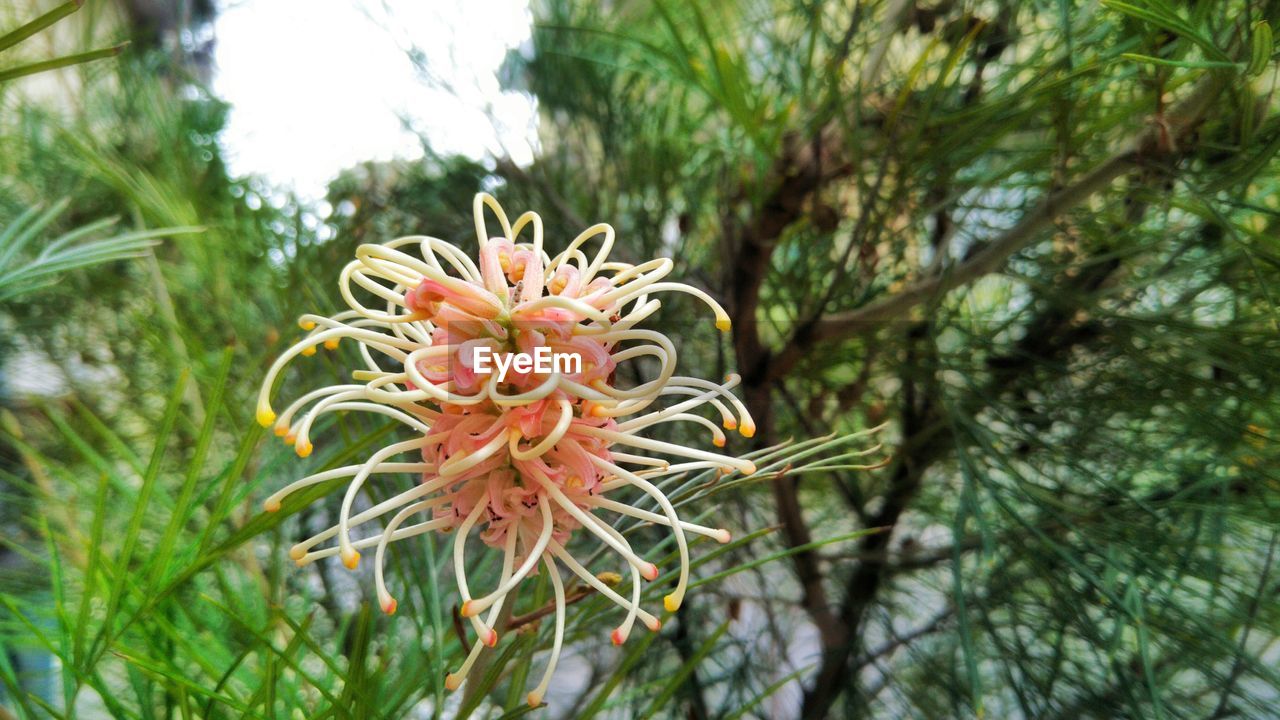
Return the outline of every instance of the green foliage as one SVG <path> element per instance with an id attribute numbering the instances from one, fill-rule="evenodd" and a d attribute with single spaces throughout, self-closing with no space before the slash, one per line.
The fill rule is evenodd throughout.
<path id="1" fill-rule="evenodd" d="M 336 235 L 349 244 L 412 235 L 427 234 L 469 249 L 474 240 L 474 226 L 471 220 L 471 203 L 475 193 L 480 191 L 488 172 L 476 161 L 461 157 L 429 158 L 414 162 L 368 163 L 345 171 L 330 184 L 327 201 L 336 211 L 333 222 Z M 434 224 L 430 226 L 424 224 L 428 217 Z"/>
<path id="2" fill-rule="evenodd" d="M 449 619 L 455 611 L 449 544 L 426 539 L 412 551 L 393 553 L 390 574 L 401 609 L 394 618 L 372 613 L 366 591 L 329 564 L 293 569 L 286 550 L 305 528 L 333 514 L 332 484 L 292 497 L 278 514 L 258 510 L 261 497 L 308 470 L 350 465 L 386 439 L 389 428 L 349 415 L 316 433 L 331 439 L 303 464 L 249 423 L 250 398 L 266 365 L 279 350 L 289 315 L 332 307 L 335 270 L 362 240 L 424 230 L 458 241 L 470 233 L 469 200 L 486 175 L 475 162 L 451 159 L 398 168 L 370 166 L 347 173 L 331 189 L 331 225 L 255 181 L 228 180 L 213 142 L 224 113 L 211 97 L 175 102 L 165 85 L 149 80 L 154 61 L 140 58 L 105 89 L 90 87 L 76 115 L 64 119 L 32 106 L 4 127 L 5 169 L 12 181 L 0 198 L 25 247 L 38 256 L 56 257 L 59 247 L 109 227 L 104 221 L 61 230 L 81 216 L 109 212 L 130 219 L 134 227 L 118 237 L 146 239 L 145 256 L 115 263 L 116 273 L 76 272 L 5 307 L 24 347 L 68 383 L 65 396 L 17 404 L 5 411 L 3 480 L 6 533 L 1 552 L 22 560 L 0 595 L 0 676 L 5 706 L 20 716 L 205 717 L 400 717 L 415 708 L 440 716 L 456 713 L 443 688 L 444 673 L 460 663 L 465 650 Z M 526 713 L 523 679 L 550 643 L 549 629 L 534 621 L 507 643 L 461 702 L 465 713 L 515 717 Z M 845 459 L 838 440 L 827 437 L 760 455 L 761 472 L 750 482 L 768 481 L 792 460 L 794 473 Z M 592 658 L 604 652 L 615 609 L 599 597 L 578 601 L 567 641 Z M 703 476 L 677 479 L 672 500 L 706 514 L 723 491 L 746 481 Z M 703 577 L 723 579 L 761 566 L 725 563 L 762 539 L 763 531 L 702 553 L 696 569 Z M 653 636 L 633 641 L 605 684 L 616 688 L 635 662 L 654 663 Z M 77 198 L 37 216 L 23 209 L 28 199 L 54 190 Z M 696 659 L 665 658 L 673 678 L 685 677 L 717 643 L 703 640 Z M 332 379 L 347 363 L 324 356 L 306 373 Z M 109 386 L 85 379 L 86 369 L 68 361 L 77 355 L 116 380 Z M 655 604 L 674 581 L 672 570 L 648 587 L 645 601 Z M 521 598 L 522 611 L 536 611 L 550 601 L 542 586 Z M 620 700 L 603 691 L 588 698 L 592 708 L 611 712 Z M 497 568 L 482 556 L 467 573 L 481 583 Z M 184 236 L 145 228 L 198 223 L 202 231 Z M 681 685 L 669 679 L 651 684 L 654 698 L 670 697 Z M 675 563 L 674 547 L 659 546 L 663 568 Z M 57 674 L 30 661 L 46 655 L 56 659 Z M 640 524 L 618 528 L 629 535 L 652 533 Z M 385 484 L 369 491 L 374 502 L 392 492 Z M 862 531 L 833 535 L 827 542 L 848 542 Z M 66 234 L 71 240 L 44 241 L 47 234 Z M 394 171 L 393 183 L 375 176 Z M 56 691 L 40 690 L 53 677 Z"/>
<path id="3" fill-rule="evenodd" d="M 35 206 L 0 231 L 0 301 L 9 301 L 54 282 L 59 273 L 123 259 L 142 257 L 162 236 L 194 231 L 186 229 L 177 229 L 126 233 L 107 238 L 88 241 L 84 239 L 109 229 L 115 222 L 109 219 L 92 223 L 65 233 L 43 245 L 39 253 L 33 257 L 24 256 L 23 250 L 68 207 L 69 201 L 64 199 L 47 210 Z"/>
<path id="4" fill-rule="evenodd" d="M 533 166 L 440 157 L 354 167 L 332 184 L 325 208 L 311 208 L 255 179 L 229 179 L 216 141 L 227 109 L 168 59 L 135 56 L 110 75 L 89 76 L 68 111 L 15 102 L 0 119 L 0 369 L 8 378 L 0 444 L 0 717 L 596 717 L 1269 717 L 1276 689 L 1279 398 L 1279 128 L 1272 32 L 1280 7 L 1266 1 L 619 3 L 537 2 L 532 55 L 510 57 L 509 76 L 539 99 L 542 145 Z M 616 610 L 589 592 L 570 610 L 566 659 L 544 709 L 527 709 L 523 696 L 551 641 L 536 617 L 510 632 L 458 697 L 442 686 L 466 650 L 454 626 L 450 537 L 395 548 L 388 571 L 399 613 L 377 614 L 368 578 L 325 561 L 295 569 L 287 548 L 337 514 L 331 486 L 315 486 L 265 514 L 260 499 L 301 475 L 362 460 L 394 430 L 358 415 L 337 415 L 316 432 L 316 453 L 303 461 L 251 425 L 252 393 L 301 312 L 334 310 L 336 272 L 360 243 L 422 232 L 469 246 L 471 193 L 496 186 L 505 206 L 543 210 L 553 250 L 596 219 L 614 223 L 625 259 L 669 254 L 682 275 L 721 298 L 735 319 L 730 342 L 676 299 L 657 318 L 699 375 L 739 371 L 759 427 L 756 475 L 679 477 L 663 488 L 686 513 L 735 529 L 732 544 L 694 547 L 696 590 L 662 630 L 613 649 L 606 638 Z M 300 388 L 344 378 L 355 350 L 321 352 L 283 382 Z M 522 588 L 515 613 L 532 618 L 550 601 L 547 581 Z M 674 547 L 658 543 L 664 573 L 645 590 L 650 603 L 673 581 Z M 885 421 L 886 464 L 854 433 Z M 390 475 L 360 498 L 375 503 L 415 480 Z M 466 573 L 481 583 L 498 573 L 495 559 L 477 555 Z M 647 545 L 664 537 L 639 524 L 618 525 Z M 32 376 L 53 388 L 22 395 Z"/>
<path id="5" fill-rule="evenodd" d="M 77 65 L 99 59 L 117 56 L 126 45 L 122 44 L 111 47 L 87 51 L 35 62 L 0 69 L 0 84 L 31 75 Z M 77 11 L 82 7 L 84 0 L 67 0 L 51 10 L 20 26 L 0 34 L 0 53 L 7 51 Z"/>
<path id="6" fill-rule="evenodd" d="M 728 670 L 740 687 L 763 688 L 797 675 L 805 679 L 783 716 L 951 717 L 1265 716 L 1277 680 L 1265 659 L 1276 638 L 1273 557 L 1277 480 L 1275 474 L 1277 312 L 1273 297 L 1280 257 L 1275 241 L 1278 132 L 1272 40 L 1276 3 L 1089 3 L 631 3 L 604 13 L 596 3 L 544 2 L 523 81 L 552 112 L 541 159 L 523 173 L 560 193 L 562 205 L 605 210 L 623 238 L 653 242 L 664 222 L 674 229 L 663 244 L 729 306 L 735 325 L 734 357 L 755 415 L 769 417 L 774 437 L 895 422 L 896 461 L 870 478 L 836 473 L 776 487 L 748 501 L 757 523 L 778 522 L 783 546 L 802 547 L 807 534 L 841 524 L 890 527 L 849 551 L 795 554 L 795 591 L 750 598 L 779 628 L 752 648 L 757 655 L 813 653 L 815 668 L 793 668 L 743 657 Z M 794 637 L 810 626 L 835 643 L 820 648 Z M 683 707 L 695 716 L 719 711 L 687 695 Z"/>

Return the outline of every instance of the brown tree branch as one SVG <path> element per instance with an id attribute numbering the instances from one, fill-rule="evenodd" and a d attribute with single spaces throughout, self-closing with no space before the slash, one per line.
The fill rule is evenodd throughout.
<path id="1" fill-rule="evenodd" d="M 733 209 L 724 214 L 723 228 L 733 260 L 729 265 L 726 280 L 729 310 L 734 325 L 733 344 L 747 406 L 757 423 L 757 446 L 769 445 L 772 434 L 772 384 L 768 377 L 772 352 L 762 342 L 757 315 L 760 292 L 768 273 L 775 245 L 785 230 L 804 216 L 807 201 L 830 181 L 849 175 L 855 167 L 842 156 L 845 144 L 840 123 L 834 119 L 822 123 L 820 129 L 807 139 L 794 134 L 784 140 L 783 152 L 770 170 L 771 190 L 745 223 Z M 801 551 L 792 556 L 805 593 L 804 605 L 814 623 L 824 631 L 824 642 L 846 643 L 825 594 L 819 557 L 815 551 Z M 798 480 L 784 475 L 771 483 L 776 509 L 789 548 L 807 545 L 812 539 L 797 495 Z M 847 59 L 852 37 L 862 20 L 861 6 L 852 13 L 845 40 L 830 67 L 833 72 Z M 905 23 L 911 3 L 897 0 L 885 21 L 893 35 Z M 861 82 L 867 87 L 878 81 L 884 62 L 875 62 L 865 66 Z"/>
<path id="2" fill-rule="evenodd" d="M 1000 269 L 1008 258 L 1025 247 L 1064 213 L 1076 207 L 1096 193 L 1109 187 L 1114 180 L 1151 157 L 1173 155 L 1205 118 L 1217 98 L 1228 85 L 1230 74 L 1212 73 L 1201 80 L 1188 97 L 1171 110 L 1165 121 L 1153 124 L 1076 182 L 1050 193 L 1015 225 L 974 256 L 953 267 L 912 284 L 895 294 L 857 309 L 829 315 L 819 320 L 804 340 L 806 345 L 849 338 L 886 321 L 902 317 L 911 308 Z M 791 345 L 800 357 L 808 350 L 798 342 Z"/>
<path id="3" fill-rule="evenodd" d="M 858 553 L 864 558 L 851 576 L 837 621 L 848 638 L 857 636 L 885 578 L 897 570 L 887 550 L 894 528 L 920 488 L 924 473 L 947 452 L 955 440 L 932 397 L 936 395 L 930 388 L 931 376 L 926 375 L 923 383 L 914 374 L 902 374 L 903 442 L 881 510 L 868 521 L 873 525 L 890 527 L 889 531 L 865 538 Z M 1053 305 L 1029 325 L 1037 330 L 1025 336 L 1009 354 L 992 358 L 988 365 L 992 373 L 990 384 L 992 389 L 1012 387 L 1018 377 L 1036 365 L 1069 355 L 1073 348 L 1095 337 L 1089 328 L 1074 326 L 1075 307 Z M 843 691 L 851 670 L 851 646 L 842 653 L 825 654 L 813 687 L 806 696 L 803 718 L 823 718 Z M 1087 270 L 1071 278 L 1060 294 L 1066 297 L 1092 297 L 1120 267 L 1115 258 L 1088 266 Z M 908 335 L 905 371 L 931 365 L 914 354 L 930 351 L 926 324 L 916 323 Z M 1126 220 L 1131 226 L 1140 223 L 1147 203 L 1131 202 Z"/>
<path id="4" fill-rule="evenodd" d="M 934 401 L 933 380 L 930 374 L 920 377 L 915 374 L 917 368 L 928 365 L 919 355 L 932 355 L 928 324 L 919 323 L 908 332 L 906 357 L 902 367 L 902 429 L 904 441 L 897 458 L 882 506 L 871 518 L 869 525 L 888 528 L 887 532 L 876 533 L 863 539 L 859 551 L 871 558 L 858 566 L 848 580 L 845 595 L 836 621 L 836 631 L 847 640 L 853 639 L 886 574 L 885 556 L 894 529 L 919 489 L 924 473 L 944 451 L 949 434 L 941 421 L 939 408 Z M 853 642 L 847 642 L 841 647 L 824 645 L 823 657 L 814 683 L 805 695 L 801 717 L 815 720 L 826 717 L 835 701 L 849 687 Z"/>
<path id="5" fill-rule="evenodd" d="M 548 602 L 542 606 L 526 613 L 512 616 L 507 625 L 508 630 L 514 630 L 535 622 L 555 612 L 556 608 L 554 602 Z M 567 593 L 564 604 L 567 607 L 576 603 L 596 593 L 595 589 L 587 586 L 582 586 Z"/>

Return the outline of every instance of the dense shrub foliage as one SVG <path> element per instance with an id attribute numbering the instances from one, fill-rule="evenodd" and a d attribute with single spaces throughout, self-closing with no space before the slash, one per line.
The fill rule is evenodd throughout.
<path id="1" fill-rule="evenodd" d="M 548 698 L 548 717 L 1157 717 L 1274 717 L 1277 693 L 1280 376 L 1280 201 L 1273 0 L 1154 0 L 607 3 L 537 1 L 531 52 L 511 53 L 502 76 L 538 99 L 541 149 L 533 164 L 437 156 L 354 167 L 334 182 L 323 207 L 300 203 L 257 179 L 228 177 L 217 140 L 226 112 L 185 58 L 154 42 L 75 70 L 76 88 L 62 103 L 31 99 L 10 82 L 0 92 L 0 717 L 504 717 L 524 713 L 524 691 L 544 661 L 551 631 L 534 616 L 551 598 L 547 582 L 516 600 L 523 621 L 463 691 L 449 696 L 442 681 L 467 650 L 455 629 L 449 540 L 426 536 L 390 555 L 399 612 L 380 615 L 370 586 L 333 561 L 295 569 L 286 552 L 294 540 L 331 524 L 339 498 L 263 515 L 260 500 L 302 474 L 358 461 L 399 430 L 354 414 L 327 422 L 315 454 L 303 461 L 252 423 L 253 394 L 269 360 L 296 336 L 299 313 L 336 311 L 335 275 L 357 245 L 417 232 L 469 244 L 471 195 L 482 189 L 543 213 L 553 250 L 595 220 L 613 223 L 623 259 L 672 256 L 681 276 L 718 297 L 734 320 L 728 337 L 680 298 L 655 317 L 702 377 L 737 371 L 760 432 L 732 448 L 779 461 L 749 481 L 696 483 L 689 507 L 715 513 L 736 535 L 727 547 L 698 546 L 694 592 L 660 632 L 609 645 L 608 601 L 587 593 L 573 606 L 565 658 Z M 887 463 L 872 471 L 847 469 L 842 438 L 882 423 Z M 352 364 L 322 350 L 285 381 L 288 393 L 340 380 Z M 59 266 L 53 247 L 105 247 Z M 373 502 L 414 481 L 407 476 L 367 489 Z M 6 273 L 45 266 L 36 283 Z M 497 567 L 478 563 L 469 576 L 495 577 Z"/>

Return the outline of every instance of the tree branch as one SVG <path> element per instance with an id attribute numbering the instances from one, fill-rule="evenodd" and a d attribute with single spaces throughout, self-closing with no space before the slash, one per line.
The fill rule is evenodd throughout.
<path id="1" fill-rule="evenodd" d="M 826 316 L 817 322 L 808 340 L 813 343 L 846 339 L 885 321 L 901 317 L 913 307 L 1000 269 L 1008 258 L 1028 245 L 1059 216 L 1076 207 L 1093 195 L 1109 187 L 1114 180 L 1142 163 L 1144 158 L 1173 154 L 1172 147 L 1183 147 L 1182 143 L 1203 120 L 1216 99 L 1226 86 L 1228 74 L 1211 73 L 1198 84 L 1191 94 L 1170 111 L 1168 119 L 1159 127 L 1153 125 L 1075 183 L 1050 193 L 1015 225 L 981 251 L 958 265 L 910 285 L 898 293 L 856 309 Z"/>

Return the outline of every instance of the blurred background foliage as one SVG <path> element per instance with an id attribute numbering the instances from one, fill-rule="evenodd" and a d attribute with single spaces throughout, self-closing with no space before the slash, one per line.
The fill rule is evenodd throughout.
<path id="1" fill-rule="evenodd" d="M 550 717 L 814 718 L 837 717 L 1280 717 L 1280 583 L 1277 578 L 1280 210 L 1274 28 L 1280 8 L 1273 0 L 952 0 L 534 3 L 533 50 L 508 57 L 504 80 L 538 99 L 540 152 L 532 165 L 427 154 L 422 161 L 365 162 L 336 178 L 323 205 L 300 202 L 257 178 L 229 177 L 217 139 L 228 108 L 208 90 L 208 48 L 189 40 L 215 13 L 211 4 L 98 1 L 53 26 L 65 55 L 133 40 L 124 55 L 0 86 L 0 717 L 507 717 L 522 714 L 525 683 L 550 639 L 536 621 L 509 635 L 469 689 L 449 697 L 442 680 L 465 650 L 453 627 L 446 541 L 426 539 L 391 556 L 400 614 L 372 614 L 370 584 L 327 561 L 295 570 L 286 552 L 305 527 L 326 527 L 336 499 L 263 516 L 260 499 L 305 472 L 360 460 L 391 428 L 354 415 L 332 421 L 305 462 L 251 426 L 251 395 L 271 358 L 295 335 L 298 313 L 336 310 L 335 273 L 357 245 L 423 231 L 469 247 L 471 194 L 490 188 L 509 209 L 538 208 L 555 245 L 597 219 L 615 224 L 625 259 L 672 255 L 682 276 L 718 296 L 735 319 L 731 341 L 674 300 L 660 319 L 697 375 L 737 370 L 761 431 L 746 453 L 796 438 L 753 483 L 690 483 L 691 512 L 713 514 L 739 538 L 727 548 L 697 547 L 703 584 L 661 633 L 609 647 L 605 604 L 589 595 L 570 616 L 571 648 L 543 711 Z M 870 473 L 842 469 L 840 444 L 807 441 L 885 423 L 890 463 Z M 346 348 L 314 357 L 303 372 L 316 382 L 344 376 Z M 0 10 L 0 28 L 17 28 L 57 3 Z M 520 612 L 536 612 L 550 595 L 544 586 L 520 598 Z M 44 59 L 0 52 L 0 71 Z"/>

